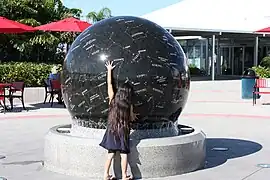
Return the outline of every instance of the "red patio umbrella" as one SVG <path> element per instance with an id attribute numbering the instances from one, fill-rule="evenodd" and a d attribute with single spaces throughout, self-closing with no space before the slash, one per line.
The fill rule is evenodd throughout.
<path id="1" fill-rule="evenodd" d="M 39 30 L 48 31 L 71 32 L 82 32 L 91 25 L 87 22 L 76 19 L 76 18 L 71 17 L 62 20 L 50 23 L 36 27 L 35 28 Z"/>
<path id="2" fill-rule="evenodd" d="M 266 27 L 266 28 L 261 29 L 255 32 L 267 33 L 270 33 L 270 27 Z"/>
<path id="3" fill-rule="evenodd" d="M 2 17 L 0 15 L 0 33 L 18 33 L 29 32 L 36 31 L 36 29 L 30 26 L 28 26 L 24 24 L 11 20 L 7 19 L 8 18 Z"/>

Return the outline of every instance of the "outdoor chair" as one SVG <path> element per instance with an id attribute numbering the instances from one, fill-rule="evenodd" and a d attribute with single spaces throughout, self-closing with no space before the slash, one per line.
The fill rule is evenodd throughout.
<path id="1" fill-rule="evenodd" d="M 58 95 L 58 98 L 59 102 L 62 101 L 61 89 L 61 85 L 60 81 L 56 80 L 50 80 L 51 96 L 49 101 L 51 102 L 51 107 L 53 106 L 53 102 L 55 94 L 56 95 Z"/>
<path id="2" fill-rule="evenodd" d="M 25 83 L 23 82 L 13 82 L 10 89 L 9 88 L 9 92 L 10 90 L 9 95 L 10 93 L 9 97 L 11 108 L 12 110 L 13 108 L 13 100 L 16 98 L 21 100 L 22 104 L 24 110 L 26 110 L 24 102 L 24 93 Z"/>
<path id="3" fill-rule="evenodd" d="M 4 95 L 5 97 L 4 88 L 2 89 L 0 86 L 0 106 L 2 106 L 4 110 L 4 114 L 5 112 L 5 100 L 4 97 L 5 99 Z"/>
<path id="4" fill-rule="evenodd" d="M 0 86 L 0 101 L 3 101 L 4 99 L 4 91 Z"/>
<path id="5" fill-rule="evenodd" d="M 48 95 L 52 96 L 51 95 L 52 91 L 50 84 L 50 80 L 49 79 L 45 79 L 44 81 L 45 95 L 44 102 L 43 102 L 45 105 Z M 50 96 L 49 102 L 50 104 L 51 98 Z"/>
<path id="6" fill-rule="evenodd" d="M 253 97 L 253 107 L 256 103 L 257 95 L 264 94 L 269 94 L 270 96 L 270 91 L 262 91 L 258 89 L 263 89 L 270 88 L 270 83 L 269 79 L 259 78 L 258 80 L 257 78 L 254 86 Z"/>

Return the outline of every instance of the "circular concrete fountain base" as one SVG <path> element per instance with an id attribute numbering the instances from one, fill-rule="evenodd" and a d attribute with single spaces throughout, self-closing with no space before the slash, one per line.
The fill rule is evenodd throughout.
<path id="1" fill-rule="evenodd" d="M 205 135 L 201 130 L 194 128 L 189 128 L 178 125 L 179 129 L 183 128 L 186 134 L 183 134 L 171 137 L 155 138 L 150 138 L 138 140 L 131 140 L 131 152 L 129 155 L 129 174 L 132 174 L 136 178 L 150 178 L 163 177 L 177 175 L 193 171 L 202 168 L 204 165 L 206 153 L 205 140 Z M 92 129 L 95 133 L 96 134 L 101 134 L 97 136 L 96 135 L 91 138 L 78 136 L 69 132 L 72 125 L 62 125 L 51 128 L 45 138 L 44 154 L 45 153 L 44 165 L 48 170 L 68 175 L 95 178 L 101 178 L 103 175 L 103 169 L 107 151 L 100 147 L 99 144 L 105 131 L 103 130 Z M 115 158 L 113 165 L 113 169 L 117 177 L 121 176 L 120 167 L 120 158 L 118 154 Z"/>

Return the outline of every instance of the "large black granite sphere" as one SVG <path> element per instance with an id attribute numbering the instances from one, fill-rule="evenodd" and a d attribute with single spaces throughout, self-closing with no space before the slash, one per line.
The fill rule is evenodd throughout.
<path id="1" fill-rule="evenodd" d="M 93 25 L 80 34 L 74 42 L 71 47 L 64 62 L 62 81 L 62 90 L 65 103 L 73 119 L 73 123 L 83 127 L 100 128 L 105 128 L 107 123 L 108 107 L 108 101 L 105 62 L 109 60 L 114 62 L 116 66 L 113 71 L 113 77 L 115 92 L 122 83 L 127 81 L 134 86 L 134 103 L 135 111 L 140 114 L 139 119 L 133 127 L 139 129 L 159 128 L 167 126 L 176 122 L 186 103 L 189 91 L 190 77 L 187 63 L 185 55 L 179 44 L 168 31 L 154 23 L 141 18 L 127 16 L 110 18 L 99 22 Z"/>

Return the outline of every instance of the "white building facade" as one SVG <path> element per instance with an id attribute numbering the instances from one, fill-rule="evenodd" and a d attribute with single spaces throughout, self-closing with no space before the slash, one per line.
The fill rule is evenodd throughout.
<path id="1" fill-rule="evenodd" d="M 170 31 L 180 43 L 186 53 L 190 63 L 205 71 L 214 78 L 215 74 L 220 75 L 241 75 L 244 70 L 258 64 L 262 58 L 268 54 L 268 48 L 270 51 L 270 40 L 268 35 L 255 33 L 258 30 L 270 26 L 270 13 L 269 9 L 270 5 L 270 0 L 183 0 L 178 3 L 150 13 L 143 16 L 142 17 L 156 23 Z M 215 63 L 210 60 L 214 57 Z"/>

